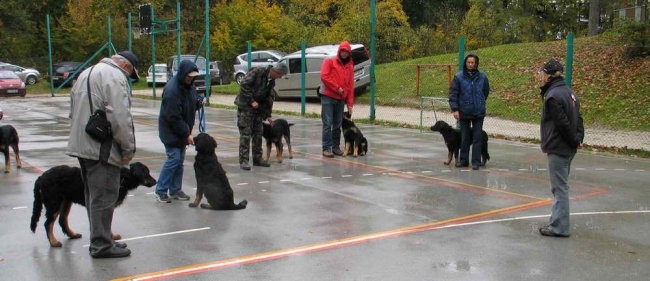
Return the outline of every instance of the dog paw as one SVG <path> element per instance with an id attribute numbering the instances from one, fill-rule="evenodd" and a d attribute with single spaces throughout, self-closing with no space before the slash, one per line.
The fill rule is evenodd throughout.
<path id="1" fill-rule="evenodd" d="M 243 206 L 241 207 L 246 207 L 248 203 L 248 202 L 247 200 L 243 200 L 237 205 Z"/>
<path id="2" fill-rule="evenodd" d="M 113 241 L 114 240 L 121 240 L 122 238 L 120 234 L 112 234 Z"/>
<path id="3" fill-rule="evenodd" d="M 68 237 L 71 239 L 78 239 L 82 237 L 82 234 L 76 233 L 74 234 L 72 234 Z"/>
<path id="4" fill-rule="evenodd" d="M 287 158 L 292 159 L 293 159 L 293 156 L 290 156 Z"/>
<path id="5" fill-rule="evenodd" d="M 55 248 L 62 247 L 62 243 L 58 241 L 53 241 L 55 242 L 50 242 L 51 247 L 57 247 Z"/>
<path id="6" fill-rule="evenodd" d="M 213 209 L 211 205 L 207 203 L 204 203 L 200 205 L 201 208 L 206 209 Z"/>
<path id="7" fill-rule="evenodd" d="M 198 205 L 199 204 L 193 203 L 189 203 L 188 206 L 192 208 L 196 208 Z"/>
<path id="8" fill-rule="evenodd" d="M 443 164 L 448 166 L 449 164 L 450 166 L 450 162 L 443 162 Z"/>

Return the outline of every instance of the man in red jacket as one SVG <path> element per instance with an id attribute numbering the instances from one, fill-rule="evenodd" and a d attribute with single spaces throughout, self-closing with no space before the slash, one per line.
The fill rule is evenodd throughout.
<path id="1" fill-rule="evenodd" d="M 321 116 L 323 124 L 322 135 L 322 142 L 323 156 L 332 158 L 335 155 L 341 156 L 343 154 L 339 146 L 341 137 L 341 124 L 343 116 L 344 105 L 347 105 L 348 112 L 352 113 L 354 102 L 354 64 L 351 57 L 351 47 L 348 41 L 342 41 L 339 45 L 336 57 L 329 58 L 324 61 L 321 67 L 321 81 L 322 83 L 320 91 L 321 95 Z"/>

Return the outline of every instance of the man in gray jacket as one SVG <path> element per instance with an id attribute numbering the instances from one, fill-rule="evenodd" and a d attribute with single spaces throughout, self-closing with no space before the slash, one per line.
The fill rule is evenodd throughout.
<path id="1" fill-rule="evenodd" d="M 71 103 L 70 112 L 71 126 L 68 146 L 66 154 L 78 158 L 82 172 L 82 177 L 85 185 L 84 192 L 86 205 L 90 226 L 90 255 L 94 258 L 113 258 L 130 256 L 131 251 L 127 248 L 125 243 L 115 242 L 112 236 L 111 227 L 113 214 L 118 195 L 120 182 L 120 168 L 131 161 L 136 150 L 133 120 L 130 110 L 131 104 L 131 84 L 128 78 L 139 79 L 137 72 L 138 59 L 131 51 L 123 51 L 111 57 L 103 59 L 92 67 L 83 71 L 79 76 L 71 91 Z M 101 143 L 90 137 L 84 130 L 91 113 L 88 95 L 92 97 L 92 111 L 99 109 L 104 110 L 112 128 L 112 139 Z"/>

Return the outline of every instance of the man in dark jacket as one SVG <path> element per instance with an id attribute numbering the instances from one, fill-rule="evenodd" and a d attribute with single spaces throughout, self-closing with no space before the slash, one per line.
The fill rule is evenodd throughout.
<path id="1" fill-rule="evenodd" d="M 272 91 L 275 84 L 275 79 L 280 78 L 288 73 L 288 65 L 281 63 L 276 63 L 275 65 L 266 67 L 257 67 L 250 70 L 243 79 L 240 85 L 240 92 L 236 98 L 234 103 L 238 106 L 237 117 L 238 119 L 237 124 L 240 133 L 239 156 L 240 168 L 244 170 L 252 169 L 249 163 L 250 147 L 252 141 L 253 166 L 271 167 L 269 163 L 263 160 L 262 139 L 263 126 L 262 121 L 266 121 L 272 124 L 273 120 L 271 116 L 273 103 L 274 99 Z"/>
<path id="2" fill-rule="evenodd" d="M 177 73 L 166 85 L 163 91 L 159 119 L 159 137 L 164 145 L 167 158 L 161 170 L 155 191 L 157 202 L 170 203 L 170 197 L 179 200 L 190 200 L 189 196 L 182 191 L 183 165 L 187 145 L 194 144 L 191 133 L 195 122 L 196 112 L 203 104 L 192 84 L 195 77 L 199 75 L 198 69 L 195 63 L 189 60 L 185 60 L 180 63 Z"/>
<path id="3" fill-rule="evenodd" d="M 478 70 L 479 62 L 479 57 L 473 54 L 469 54 L 465 57 L 463 70 L 455 75 L 452 81 L 449 93 L 449 102 L 454 118 L 460 122 L 461 132 L 461 141 L 460 158 L 455 167 L 467 167 L 469 162 L 470 133 L 471 134 L 472 156 L 471 161 L 472 169 L 478 170 L 481 163 L 482 137 L 481 137 L 484 118 L 486 114 L 486 101 L 489 94 L 489 83 L 486 74 Z"/>
<path id="4" fill-rule="evenodd" d="M 541 89 L 541 95 L 543 99 L 543 109 L 541 119 L 541 150 L 548 155 L 548 168 L 552 190 L 554 197 L 551 216 L 548 225 L 540 227 L 539 231 L 542 236 L 570 237 L 570 226 L 569 191 L 568 180 L 571 162 L 575 155 L 578 147 L 582 143 L 584 135 L 583 121 L 580 112 L 580 104 L 578 98 L 567 86 L 562 76 L 563 68 L 562 64 L 556 60 L 549 60 L 540 71 L 540 81 L 544 83 Z"/>

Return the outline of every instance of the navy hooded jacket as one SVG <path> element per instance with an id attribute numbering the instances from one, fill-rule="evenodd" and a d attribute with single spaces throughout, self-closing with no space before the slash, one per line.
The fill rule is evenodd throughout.
<path id="1" fill-rule="evenodd" d="M 197 71 L 197 67 L 195 63 L 188 60 L 183 60 L 180 64 L 176 75 L 168 81 L 163 91 L 159 117 L 159 137 L 165 146 L 178 147 L 183 147 L 188 144 L 187 139 L 191 134 L 195 121 L 196 111 L 200 106 L 199 99 L 195 88 L 191 85 L 186 85 L 184 82 L 185 77 L 192 71 Z"/>
<path id="2" fill-rule="evenodd" d="M 459 72 L 454 76 L 449 92 L 449 103 L 452 111 L 460 111 L 460 119 L 466 119 L 483 118 L 486 114 L 486 101 L 489 94 L 489 83 L 486 75 L 478 70 L 479 62 L 478 55 L 470 54 L 465 57 L 464 64 L 465 65 L 469 57 L 474 57 L 476 61 L 476 70 L 470 72 L 465 66 L 463 71 Z"/>

